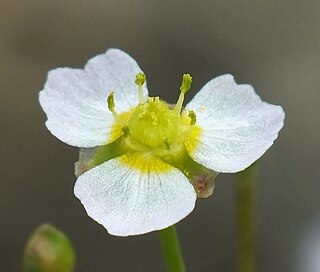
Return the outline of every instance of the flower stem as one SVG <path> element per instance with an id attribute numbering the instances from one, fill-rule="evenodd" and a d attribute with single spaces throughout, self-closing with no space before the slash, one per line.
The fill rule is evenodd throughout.
<path id="1" fill-rule="evenodd" d="M 174 225 L 172 226 L 167 228 L 160 231 L 160 239 L 163 253 L 164 259 L 166 266 L 168 272 L 183 272 L 185 271 L 185 267 L 181 250 L 176 230 L 175 226 Z"/>
<path id="2" fill-rule="evenodd" d="M 236 183 L 236 189 L 237 225 L 237 272 L 255 272 L 255 224 L 254 219 L 255 211 L 254 213 L 255 201 L 255 166 L 251 166 L 238 174 L 238 179 L 239 179 Z"/>

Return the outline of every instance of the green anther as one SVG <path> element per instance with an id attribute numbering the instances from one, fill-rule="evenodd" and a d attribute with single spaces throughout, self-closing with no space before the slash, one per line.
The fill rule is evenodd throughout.
<path id="1" fill-rule="evenodd" d="M 190 124 L 190 125 L 194 125 L 196 122 L 196 115 L 194 111 L 192 110 L 190 111 L 189 112 L 188 117 L 191 119 Z"/>
<path id="2" fill-rule="evenodd" d="M 183 74 L 182 83 L 180 88 L 181 92 L 185 94 L 191 87 L 192 82 L 192 78 L 190 74 Z"/>
<path id="3" fill-rule="evenodd" d="M 114 97 L 114 92 L 111 92 L 108 97 L 107 100 L 109 110 L 113 113 L 114 111 L 115 106 Z"/>
<path id="4" fill-rule="evenodd" d="M 124 126 L 122 129 L 122 131 L 124 134 L 124 136 L 128 136 L 130 132 L 128 126 Z"/>
<path id="5" fill-rule="evenodd" d="M 136 79 L 135 82 L 138 87 L 138 93 L 139 103 L 141 104 L 145 102 L 146 101 L 146 97 L 144 95 L 142 87 L 146 80 L 146 78 L 145 74 L 141 73 L 139 73 L 136 75 Z"/>
<path id="6" fill-rule="evenodd" d="M 138 73 L 136 76 L 136 78 L 135 83 L 139 86 L 141 86 L 145 83 L 146 79 L 146 78 L 145 74 L 141 73 Z"/>
<path id="7" fill-rule="evenodd" d="M 167 138 L 164 138 L 163 142 L 165 145 L 167 150 L 169 150 L 171 148 L 171 144 L 169 142 Z"/>

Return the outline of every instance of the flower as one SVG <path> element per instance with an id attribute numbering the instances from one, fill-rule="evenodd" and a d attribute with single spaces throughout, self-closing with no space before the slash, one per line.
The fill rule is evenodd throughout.
<path id="1" fill-rule="evenodd" d="M 181 220 L 193 210 L 197 196 L 206 197 L 212 193 L 214 185 L 213 181 L 218 172 L 233 173 L 243 170 L 259 158 L 272 144 L 283 125 L 284 113 L 281 107 L 262 102 L 250 85 L 237 85 L 231 75 L 222 75 L 208 82 L 183 109 L 184 94 L 191 88 L 192 79 L 189 74 L 183 75 L 180 95 L 177 104 L 172 106 L 156 97 L 149 97 L 146 85 L 146 78 L 136 62 L 127 54 L 117 49 L 110 49 L 105 53 L 90 59 L 83 69 L 60 68 L 50 71 L 44 88 L 40 93 L 40 103 L 48 118 L 46 125 L 52 134 L 67 144 L 80 147 L 80 158 L 76 165 L 77 179 L 74 190 L 75 194 L 81 201 L 89 216 L 104 226 L 110 234 L 124 236 L 140 234 L 165 228 Z"/>

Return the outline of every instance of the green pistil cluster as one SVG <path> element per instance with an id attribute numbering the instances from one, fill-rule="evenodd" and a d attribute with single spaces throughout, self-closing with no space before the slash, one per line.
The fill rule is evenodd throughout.
<path id="1" fill-rule="evenodd" d="M 167 145 L 175 142 L 178 133 L 179 117 L 175 111 L 169 109 L 168 105 L 157 97 L 149 97 L 146 102 L 137 106 L 127 124 L 130 132 L 130 137 L 144 145 L 154 148 L 160 147 L 167 148 Z"/>

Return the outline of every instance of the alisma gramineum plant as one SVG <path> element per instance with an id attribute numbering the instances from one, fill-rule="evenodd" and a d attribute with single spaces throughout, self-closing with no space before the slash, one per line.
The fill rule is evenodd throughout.
<path id="1" fill-rule="evenodd" d="M 184 108 L 183 105 L 184 95 L 191 88 L 192 79 L 189 74 L 183 75 L 179 98 L 176 105 L 169 104 L 157 97 L 149 97 L 146 82 L 146 78 L 138 64 L 127 54 L 117 49 L 110 49 L 105 53 L 90 59 L 83 69 L 61 68 L 50 71 L 44 88 L 40 93 L 40 103 L 48 118 L 46 125 L 53 135 L 68 144 L 80 147 L 80 158 L 76 165 L 77 180 L 74 191 L 84 206 L 89 216 L 104 226 L 110 234 L 122 236 L 141 234 L 171 226 L 185 217 L 193 210 L 197 197 L 207 197 L 212 194 L 217 173 L 233 173 L 243 170 L 259 158 L 272 144 L 283 125 L 284 115 L 282 108 L 262 101 L 250 85 L 236 83 L 231 75 L 222 75 L 208 82 Z"/>

